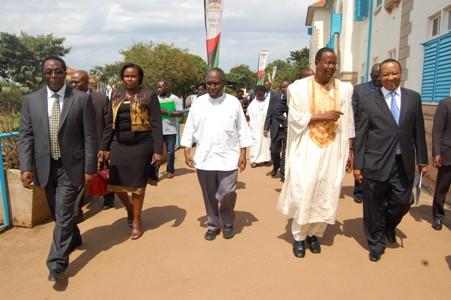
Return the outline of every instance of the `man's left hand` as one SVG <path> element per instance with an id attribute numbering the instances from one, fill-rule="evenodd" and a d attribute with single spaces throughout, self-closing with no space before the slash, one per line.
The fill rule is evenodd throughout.
<path id="1" fill-rule="evenodd" d="M 238 163 L 238 167 L 240 171 L 241 172 L 245 170 L 247 162 L 246 157 L 246 149 L 244 148 L 245 149 L 241 149 L 240 155 Z"/>
<path id="2" fill-rule="evenodd" d="M 418 171 L 421 173 L 423 173 L 423 176 L 427 174 L 428 172 L 428 165 L 418 165 Z"/>
<path id="3" fill-rule="evenodd" d="M 85 181 L 84 186 L 85 184 L 85 190 L 89 191 L 91 187 L 94 175 L 94 174 L 85 173 Z"/>
<path id="4" fill-rule="evenodd" d="M 346 172 L 350 174 L 353 169 L 354 160 L 353 151 L 351 150 L 349 150 L 349 154 L 348 159 L 346 165 Z"/>

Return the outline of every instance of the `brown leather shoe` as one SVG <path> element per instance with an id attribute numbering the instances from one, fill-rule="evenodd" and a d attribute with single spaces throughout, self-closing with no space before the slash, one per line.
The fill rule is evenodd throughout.
<path id="1" fill-rule="evenodd" d="M 174 177 L 175 176 L 174 173 L 168 172 L 167 174 L 167 178 L 170 179 Z"/>

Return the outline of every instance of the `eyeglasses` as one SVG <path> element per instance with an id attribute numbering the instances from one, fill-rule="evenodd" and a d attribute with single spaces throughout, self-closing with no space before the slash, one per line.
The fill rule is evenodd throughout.
<path id="1" fill-rule="evenodd" d="M 60 75 L 64 74 L 64 70 L 60 68 L 56 68 L 54 69 L 45 69 L 43 72 L 44 74 L 50 76 L 53 72 L 56 75 Z"/>

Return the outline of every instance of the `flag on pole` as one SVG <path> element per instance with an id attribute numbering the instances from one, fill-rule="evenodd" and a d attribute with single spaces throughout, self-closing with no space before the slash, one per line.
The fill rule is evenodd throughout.
<path id="1" fill-rule="evenodd" d="M 259 55 L 258 67 L 257 76 L 257 85 L 262 85 L 264 84 L 265 74 L 265 70 L 269 55 L 269 51 L 267 50 L 262 50 Z"/>
<path id="2" fill-rule="evenodd" d="M 204 0 L 205 17 L 206 37 L 207 57 L 209 69 L 213 68 L 218 67 L 219 63 L 219 49 L 222 26 L 223 0 Z"/>
<path id="3" fill-rule="evenodd" d="M 277 70 L 277 66 L 274 66 L 272 72 L 271 78 L 271 82 L 274 82 Z"/>

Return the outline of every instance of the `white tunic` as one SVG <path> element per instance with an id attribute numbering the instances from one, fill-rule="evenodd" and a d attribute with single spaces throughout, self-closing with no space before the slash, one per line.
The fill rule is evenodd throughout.
<path id="1" fill-rule="evenodd" d="M 181 146 L 192 148 L 193 143 L 196 143 L 196 151 L 194 159 L 195 168 L 203 170 L 230 171 L 237 170 L 240 153 L 240 149 L 249 147 L 252 143 L 248 126 L 239 100 L 234 96 L 224 93 L 221 97 L 214 99 L 207 94 L 199 97 L 193 102 L 186 122 L 181 140 Z"/>
<path id="2" fill-rule="evenodd" d="M 265 100 L 261 101 L 254 99 L 249 105 L 247 109 L 247 113 L 250 119 L 249 125 L 251 132 L 253 143 L 250 147 L 250 163 L 256 163 L 267 162 L 271 160 L 270 151 L 270 138 L 263 135 L 264 127 L 265 120 L 268 109 L 269 103 L 269 97 L 266 97 Z"/>
<path id="3" fill-rule="evenodd" d="M 288 89 L 288 103 L 289 107 L 288 122 L 288 130 L 286 160 L 286 177 L 276 208 L 285 215 L 292 218 L 300 225 L 322 222 L 334 224 L 342 182 L 345 172 L 349 149 L 349 138 L 353 138 L 355 133 L 351 100 L 353 88 L 349 83 L 339 82 L 339 103 L 338 108 L 343 114 L 339 119 L 334 141 L 322 148 L 312 141 L 309 135 L 309 129 L 308 125 L 311 117 L 309 95 L 310 82 L 311 78 L 307 78 L 293 82 Z"/>

